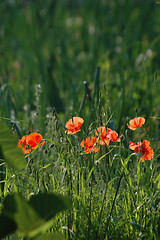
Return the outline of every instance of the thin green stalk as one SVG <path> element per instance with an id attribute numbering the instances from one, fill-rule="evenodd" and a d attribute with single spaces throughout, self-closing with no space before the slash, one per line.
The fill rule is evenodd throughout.
<path id="1" fill-rule="evenodd" d="M 98 219 L 99 225 L 100 223 L 101 217 L 103 212 L 104 204 L 106 197 L 106 195 L 108 184 L 107 182 L 105 189 L 105 191 L 103 197 L 102 204 L 100 212 Z"/>
<path id="2" fill-rule="evenodd" d="M 68 162 L 67 166 L 68 170 L 67 184 L 68 190 L 68 194 L 72 202 L 73 188 L 73 183 L 72 185 L 73 181 L 72 183 L 73 179 L 72 176 L 71 161 L 70 156 Z M 68 239 L 70 239 L 70 224 L 72 224 L 72 218 L 73 220 L 72 211 L 69 211 L 68 218 Z"/>
<path id="3" fill-rule="evenodd" d="M 117 131 L 120 132 L 120 131 L 122 124 L 122 118 L 124 115 L 125 104 L 127 103 L 125 103 L 126 97 L 126 79 L 125 81 L 124 76 L 122 76 L 122 73 L 120 77 L 122 78 L 121 82 L 122 82 L 121 99 L 121 104 L 119 116 L 118 127 Z"/>
<path id="4" fill-rule="evenodd" d="M 107 182 L 105 189 L 105 191 L 103 197 L 102 204 L 100 212 L 98 219 L 98 223 L 99 227 L 97 232 L 99 233 L 100 228 L 100 224 L 103 211 L 104 207 L 104 205 L 106 198 L 106 196 L 108 184 Z M 98 239 L 98 236 L 97 237 Z"/>
<path id="5" fill-rule="evenodd" d="M 95 108 L 98 107 L 99 99 L 99 78 L 100 68 L 101 67 L 97 66 L 94 79 L 94 90 L 92 100 L 91 109 L 90 107 L 90 111 L 89 124 L 90 122 L 95 115 L 94 116 L 95 112 Z M 95 105 L 95 101 L 97 98 L 96 107 Z"/>
<path id="6" fill-rule="evenodd" d="M 117 187 L 114 199 L 112 205 L 110 213 L 108 217 L 108 222 L 107 220 L 105 235 L 104 239 L 105 239 L 108 232 L 108 228 L 110 221 L 113 210 L 117 196 L 121 182 L 122 178 L 123 178 L 123 174 L 121 174 Z"/>
<path id="7" fill-rule="evenodd" d="M 78 198 L 76 202 L 77 206 L 76 207 L 76 237 L 78 237 L 79 233 L 79 222 L 78 224 L 79 218 L 79 211 L 80 209 L 79 204 L 80 190 L 80 181 L 81 175 L 80 177 L 81 170 L 79 165 L 78 163 L 78 167 L 77 180 L 77 187 L 76 185 L 77 189 L 77 192 Z"/>
<path id="8" fill-rule="evenodd" d="M 79 109 L 79 114 L 80 114 L 84 105 L 87 93 L 88 89 L 88 84 L 85 80 L 83 83 L 84 91 L 83 96 Z"/>
<path id="9" fill-rule="evenodd" d="M 93 193 L 93 179 L 94 181 L 93 176 L 93 172 L 92 170 L 91 176 L 90 191 L 90 198 L 89 213 L 89 219 L 90 219 L 88 227 L 88 238 L 86 239 L 90 239 L 90 230 L 92 223 L 91 225 L 92 221 L 91 219 L 92 215 L 92 207 Z M 90 162 L 90 169 L 89 167 L 90 171 L 94 165 L 94 154 L 92 154 L 92 162 Z"/>

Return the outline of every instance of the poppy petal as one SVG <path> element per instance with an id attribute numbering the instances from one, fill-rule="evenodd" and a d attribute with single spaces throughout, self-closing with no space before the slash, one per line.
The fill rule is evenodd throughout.
<path id="1" fill-rule="evenodd" d="M 127 124 L 128 128 L 132 130 L 135 130 L 140 127 L 145 123 L 145 118 L 141 117 L 136 117 L 132 119 L 129 121 L 129 124 Z"/>
<path id="2" fill-rule="evenodd" d="M 95 146 L 96 141 L 95 137 L 89 137 L 84 140 L 82 140 L 80 144 L 81 148 L 84 148 L 84 152 L 85 154 L 89 154 L 89 153 L 93 152 L 95 153 L 99 151 L 99 147 L 97 146 Z"/>
<path id="3" fill-rule="evenodd" d="M 70 119 L 66 122 L 65 126 L 67 129 L 65 132 L 65 133 L 70 134 L 71 134 L 71 135 L 76 133 L 82 130 L 79 128 L 81 127 L 84 121 L 82 118 L 78 117 L 74 117 Z"/>

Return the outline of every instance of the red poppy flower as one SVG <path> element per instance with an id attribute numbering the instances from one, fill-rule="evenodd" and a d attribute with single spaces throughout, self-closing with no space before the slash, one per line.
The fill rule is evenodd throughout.
<path id="1" fill-rule="evenodd" d="M 107 128 L 107 131 L 106 128 L 103 126 L 99 127 L 98 126 L 96 133 L 96 135 L 100 137 L 100 138 L 101 139 L 96 141 L 98 142 L 102 145 L 109 145 L 110 139 L 109 140 L 108 135 L 111 130 L 110 128 Z"/>
<path id="2" fill-rule="evenodd" d="M 28 136 L 29 135 L 26 135 L 24 136 L 20 139 L 18 143 L 18 147 L 22 148 L 23 153 L 27 154 L 31 151 L 31 147 L 28 146 L 26 140 Z"/>
<path id="3" fill-rule="evenodd" d="M 90 154 L 88 153 L 93 152 L 95 153 L 99 151 L 99 147 L 95 146 L 96 141 L 95 137 L 91 137 L 93 136 L 89 137 L 84 140 L 82 140 L 82 142 L 80 144 L 81 148 L 85 148 L 84 149 L 85 154 Z"/>
<path id="4" fill-rule="evenodd" d="M 21 138 L 23 139 L 20 139 L 18 143 L 18 147 L 22 148 L 22 151 L 26 154 L 28 154 L 31 150 L 36 148 L 37 145 L 41 142 L 40 146 L 41 145 L 42 145 L 46 142 L 41 140 L 43 139 L 41 135 L 41 134 L 35 132 L 33 133 L 29 134 L 31 135 L 26 135 Z"/>
<path id="5" fill-rule="evenodd" d="M 81 127 L 84 121 L 82 118 L 78 117 L 74 117 L 72 118 L 68 121 L 66 122 L 65 127 L 69 130 L 64 131 L 68 134 L 72 134 L 71 135 L 76 133 L 82 130 L 79 128 Z"/>
<path id="6" fill-rule="evenodd" d="M 97 140 L 97 143 L 98 141 L 101 145 L 105 145 L 105 144 L 109 145 L 109 142 L 112 141 L 120 142 L 120 139 L 118 138 L 118 134 L 117 132 L 112 130 L 109 128 L 106 129 L 104 126 L 100 126 L 102 127 L 98 127 L 96 133 L 97 136 L 101 136 L 100 137 L 101 140 Z"/>
<path id="7" fill-rule="evenodd" d="M 35 149 L 38 144 L 40 143 L 40 145 L 42 145 L 46 142 L 41 140 L 43 139 L 42 136 L 42 135 L 36 132 L 34 132 L 29 135 L 28 136 L 26 140 L 26 143 L 33 149 Z"/>
<path id="8" fill-rule="evenodd" d="M 130 120 L 129 123 L 128 125 L 127 123 L 128 128 L 132 129 L 130 130 L 135 130 L 140 127 L 145 123 L 145 118 L 141 117 L 135 117 L 135 118 Z"/>
<path id="9" fill-rule="evenodd" d="M 135 143 L 131 141 L 130 140 L 129 145 L 130 149 L 134 151 L 136 153 L 138 153 L 140 148 L 141 148 L 142 143 L 141 142 Z"/>
<path id="10" fill-rule="evenodd" d="M 115 131 L 111 130 L 108 135 L 108 139 L 111 141 L 118 142 L 120 142 L 120 138 L 118 138 L 118 133 Z"/>
<path id="11" fill-rule="evenodd" d="M 142 144 L 141 142 L 138 142 L 137 144 L 131 141 L 129 142 L 129 146 L 131 150 L 132 150 L 136 153 L 140 153 L 142 156 L 143 157 L 142 162 L 144 162 L 144 160 L 150 160 L 152 159 L 154 155 L 154 151 L 153 150 L 150 146 L 150 142 L 147 140 L 143 140 Z"/>

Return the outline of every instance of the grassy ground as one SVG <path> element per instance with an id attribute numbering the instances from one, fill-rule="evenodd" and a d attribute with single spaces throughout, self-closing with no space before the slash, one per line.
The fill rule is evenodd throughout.
<path id="1" fill-rule="evenodd" d="M 20 192 L 27 198 L 39 192 L 46 192 L 67 193 L 72 200 L 72 210 L 56 215 L 54 226 L 49 230 L 60 232 L 68 239 L 160 239 L 160 214 L 159 210 L 160 190 L 159 161 L 159 146 L 160 134 L 159 127 L 160 57 L 159 53 L 160 45 L 160 5 L 153 0 L 130 1 L 124 0 L 107 1 L 89 0 L 64 1 L 60 0 L 32 1 L 18 0 L 0 1 L 0 117 L 8 123 L 14 122 L 20 137 L 35 131 L 40 132 L 45 139 L 49 139 L 55 143 L 47 141 L 44 145 L 28 156 L 28 168 L 23 171 L 16 171 L 6 166 L 5 188 L 1 193 L 2 200 L 8 193 Z M 121 139 L 121 143 L 115 143 L 108 146 L 101 146 L 100 151 L 94 154 L 84 154 L 80 146 L 80 142 L 87 137 L 95 134 L 95 129 L 102 125 L 107 126 L 117 131 Z M 129 141 L 139 141 L 148 138 L 155 153 L 154 158 L 150 161 L 141 162 L 140 156 L 133 155 L 128 145 Z M 66 135 L 64 125 L 72 116 L 81 116 L 84 120 L 82 131 L 72 136 Z M 146 122 L 142 129 L 134 132 L 128 129 L 126 123 L 136 116 L 145 116 Z M 12 239 L 19 239 L 15 233 Z"/>

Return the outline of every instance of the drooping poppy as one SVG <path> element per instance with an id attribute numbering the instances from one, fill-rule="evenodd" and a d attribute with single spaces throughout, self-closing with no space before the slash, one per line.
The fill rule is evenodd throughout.
<path id="1" fill-rule="evenodd" d="M 89 153 L 93 152 L 95 153 L 99 151 L 99 147 L 94 145 L 96 144 L 96 138 L 92 136 L 91 137 L 87 137 L 84 141 L 83 139 L 80 144 L 81 148 L 85 148 L 84 149 L 85 154 L 89 154 Z"/>
<path id="2" fill-rule="evenodd" d="M 136 129 L 141 127 L 145 122 L 145 118 L 141 117 L 136 117 L 132 119 L 129 121 L 129 124 L 127 124 L 128 128 L 132 130 L 136 130 Z"/>
<path id="3" fill-rule="evenodd" d="M 110 141 L 119 142 L 120 142 L 120 138 L 118 138 L 118 134 L 117 132 L 112 130 L 109 128 L 106 129 L 104 126 L 100 126 L 102 127 L 98 127 L 96 133 L 97 136 L 100 136 L 100 140 L 97 141 L 102 145 L 106 145 L 105 144 L 109 145 Z"/>
<path id="4" fill-rule="evenodd" d="M 81 127 L 84 121 L 81 117 L 74 117 L 70 119 L 68 119 L 70 120 L 66 122 L 65 127 L 68 129 L 65 131 L 66 133 L 71 135 L 76 133 L 82 130 L 79 128 Z"/>
<path id="5" fill-rule="evenodd" d="M 26 143 L 33 149 L 35 149 L 38 144 L 40 143 L 40 145 L 42 145 L 46 142 L 41 140 L 43 139 L 43 138 L 41 134 L 36 132 L 34 132 L 29 135 L 28 136 L 26 140 Z"/>
<path id="6" fill-rule="evenodd" d="M 22 148 L 23 153 L 28 154 L 31 150 L 31 146 L 30 148 L 27 144 L 26 138 L 27 140 L 28 135 L 24 135 L 18 142 L 18 147 L 21 148 Z"/>
<path id="7" fill-rule="evenodd" d="M 154 155 L 154 151 L 153 150 L 150 146 L 150 142 L 147 140 L 143 140 L 142 144 L 141 142 L 138 142 L 137 144 L 131 141 L 129 142 L 129 146 L 131 150 L 132 150 L 136 153 L 140 153 L 142 156 L 143 157 L 142 162 L 144 162 L 144 160 L 150 160 L 152 159 Z"/>

